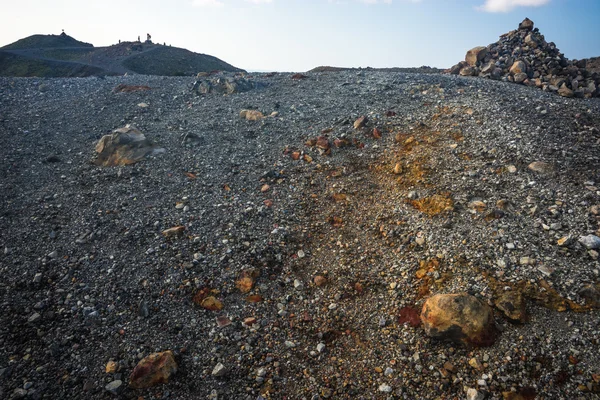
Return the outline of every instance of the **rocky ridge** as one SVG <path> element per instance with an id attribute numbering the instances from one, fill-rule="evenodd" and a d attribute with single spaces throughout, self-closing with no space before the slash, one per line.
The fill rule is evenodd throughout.
<path id="1" fill-rule="evenodd" d="M 504 82 L 447 75 L 350 71 L 330 73 L 244 75 L 190 78 L 136 76 L 71 79 L 0 79 L 0 204 L 0 398 L 125 399 L 250 399 L 416 399 L 455 398 L 482 399 L 594 399 L 600 390 L 599 254 L 600 218 L 600 104 L 597 99 L 574 100 Z M 102 166 L 97 161 L 116 159 L 109 154 L 125 155 L 126 165 Z M 478 316 L 479 327 L 452 327 Z M 460 293 L 462 301 L 442 301 Z"/>
<path id="2" fill-rule="evenodd" d="M 0 48 L 0 76 L 27 77 L 33 76 L 42 77 L 80 77 L 131 74 L 174 76 L 192 76 L 200 71 L 217 71 L 242 72 L 244 71 L 210 55 L 195 53 L 187 50 L 149 41 L 122 42 L 106 47 L 95 47 L 91 44 L 80 42 L 64 33 L 60 35 L 33 35 Z"/>
<path id="3" fill-rule="evenodd" d="M 576 97 L 581 98 L 600 97 L 600 73 L 586 70 L 586 60 L 576 61 L 570 61 L 562 54 L 553 42 L 547 42 L 544 37 L 534 25 L 533 21 L 526 18 L 517 29 L 500 36 L 500 40 L 487 46 L 476 47 L 468 51 L 464 60 L 449 69 L 449 73 L 464 76 L 476 76 L 510 82 L 537 87 L 545 91 L 553 92 L 565 97 Z"/>

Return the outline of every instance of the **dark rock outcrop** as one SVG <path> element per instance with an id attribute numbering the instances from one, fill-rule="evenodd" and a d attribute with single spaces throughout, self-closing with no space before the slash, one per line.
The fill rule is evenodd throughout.
<path id="1" fill-rule="evenodd" d="M 194 83 L 192 91 L 199 95 L 210 94 L 208 93 L 227 94 L 231 94 L 245 92 L 255 88 L 255 83 L 243 77 L 237 76 L 218 76 L 210 78 L 205 76 L 205 74 L 198 74 L 197 79 Z"/>

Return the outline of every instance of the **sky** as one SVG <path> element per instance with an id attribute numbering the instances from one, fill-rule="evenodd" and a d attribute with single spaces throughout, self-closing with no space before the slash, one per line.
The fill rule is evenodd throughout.
<path id="1" fill-rule="evenodd" d="M 351 67 L 416 67 L 424 65 L 447 68 L 463 59 L 467 49 L 496 42 L 500 35 L 516 28 L 525 17 L 532 19 L 548 41 L 554 41 L 567 58 L 574 59 L 600 56 L 600 0 L 145 0 L 0 0 L 0 12 L 3 16 L 0 26 L 0 47 L 33 34 L 59 34 L 61 30 L 78 40 L 102 46 L 144 38 L 150 32 L 153 41 L 215 56 L 237 67 L 252 71 L 305 71 L 320 65 Z"/>

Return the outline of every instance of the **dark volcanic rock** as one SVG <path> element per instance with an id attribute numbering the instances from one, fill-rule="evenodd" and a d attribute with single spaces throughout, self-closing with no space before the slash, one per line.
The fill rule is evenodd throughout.
<path id="1" fill-rule="evenodd" d="M 213 93 L 220 94 L 230 94 L 246 92 L 256 88 L 256 83 L 241 76 L 230 77 L 224 76 L 218 76 L 210 78 L 209 77 L 199 76 L 199 79 L 195 81 L 192 89 L 196 94 L 201 95 Z"/>
<path id="2" fill-rule="evenodd" d="M 309 79 L 293 81 L 290 74 L 253 74 L 244 78 L 269 85 L 232 95 L 198 95 L 191 90 L 195 77 L 128 76 L 72 79 L 0 78 L 0 397 L 106 400 L 110 398 L 225 399 L 291 398 L 388 399 L 464 399 L 467 387 L 496 400 L 531 386 L 541 399 L 593 398 L 600 361 L 600 321 L 597 308 L 600 279 L 597 242 L 600 207 L 600 101 L 594 97 L 583 103 L 519 85 L 453 75 L 353 70 L 306 73 Z M 495 304 L 504 292 L 522 287 L 530 316 L 524 324 L 511 324 L 495 310 L 502 333 L 490 347 L 467 347 L 430 339 L 420 325 L 420 312 L 424 301 L 437 293 L 472 293 L 484 304 Z M 91 163 L 94 145 L 103 135 L 130 123 L 148 138 L 169 151 L 133 164 L 108 168 Z M 141 358 L 165 349 L 173 349 L 179 368 L 164 384 L 148 389 L 131 389 L 128 379 Z M 113 94 L 119 84 L 153 89 Z M 519 309 L 517 299 L 505 299 L 508 312 Z"/>

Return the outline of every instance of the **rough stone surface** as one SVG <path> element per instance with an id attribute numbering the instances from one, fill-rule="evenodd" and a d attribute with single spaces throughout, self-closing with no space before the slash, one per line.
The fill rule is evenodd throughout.
<path id="1" fill-rule="evenodd" d="M 129 379 L 129 387 L 136 389 L 140 389 L 149 388 L 160 384 L 169 382 L 170 377 L 177 372 L 177 365 L 172 351 L 165 351 L 158 353 L 154 353 L 142 359 L 133 370 Z"/>
<path id="2" fill-rule="evenodd" d="M 465 62 L 470 66 L 475 66 L 483 59 L 484 59 L 488 52 L 487 48 L 483 46 L 479 46 L 472 49 L 467 52 L 465 58 Z"/>
<path id="3" fill-rule="evenodd" d="M 105 387 L 106 391 L 107 391 L 114 395 L 118 395 L 122 389 L 122 384 L 124 383 L 120 380 L 114 380 L 106 385 Z"/>
<path id="4" fill-rule="evenodd" d="M 581 236 L 578 241 L 588 249 L 600 249 L 600 237 L 599 237 L 595 235 L 587 235 L 585 236 Z"/>
<path id="5" fill-rule="evenodd" d="M 494 304 L 506 317 L 515 322 L 524 323 L 527 321 L 527 314 L 525 300 L 523 297 L 522 293 L 516 290 L 510 290 L 502 293 L 500 297 L 495 300 Z"/>
<path id="6" fill-rule="evenodd" d="M 247 79 L 240 75 L 241 76 L 218 76 L 210 78 L 202 76 L 197 80 L 194 83 L 192 91 L 199 95 L 214 94 L 225 94 L 229 95 L 246 92 L 253 89 L 258 85 L 254 81 Z"/>
<path id="7" fill-rule="evenodd" d="M 95 150 L 98 156 L 94 161 L 97 165 L 108 166 L 118 166 L 129 165 L 140 161 L 150 154 L 159 153 L 161 150 L 155 147 L 146 137 L 143 133 L 133 126 L 129 125 L 115 130 L 111 134 L 103 136 L 96 145 Z"/>
<path id="8" fill-rule="evenodd" d="M 492 311 L 487 304 L 483 303 L 472 295 L 463 294 L 439 294 L 427 299 L 423 306 L 421 318 L 426 334 L 432 338 L 453 341 L 458 343 L 481 346 L 488 346 L 494 343 L 496 332 L 495 324 Z"/>
<path id="9" fill-rule="evenodd" d="M 123 380 L 120 398 L 215 399 L 311 399 L 324 393 L 335 399 L 464 399 L 467 386 L 498 400 L 508 391 L 524 398 L 594 399 L 599 362 L 600 321 L 596 307 L 600 268 L 598 252 L 577 242 L 580 236 L 599 235 L 600 103 L 594 98 L 579 102 L 521 85 L 454 75 L 358 70 L 306 73 L 310 78 L 294 81 L 289 73 L 252 74 L 266 86 L 235 95 L 197 95 L 190 90 L 195 78 L 138 76 L 68 79 L 0 79 L 0 398 L 10 398 L 17 389 L 27 398 L 106 400 L 114 397 L 104 387 L 113 380 Z M 501 333 L 491 347 L 465 347 L 427 337 L 418 317 L 425 300 L 438 293 L 470 293 L 493 305 L 501 293 L 522 287 L 530 319 L 515 325 L 494 309 Z M 94 145 L 105 133 L 130 122 L 167 152 L 131 165 L 107 168 L 90 163 Z M 162 349 L 174 349 L 180 369 L 168 383 L 146 390 L 130 389 L 127 379 L 141 358 Z M 526 168 L 533 160 L 551 163 L 554 173 L 541 175 Z M 238 116 L 241 109 L 254 109 L 273 116 L 251 122 Z M 120 84 L 149 86 L 153 90 L 115 94 L 112 89 Z M 248 283 L 236 283 L 251 268 L 260 272 Z M 162 231 L 184 225 L 182 236 L 164 236 Z M 329 139 L 329 154 L 315 143 L 320 135 Z M 228 370 L 224 377 L 211 375 L 219 362 Z M 115 373 L 105 373 L 109 359 L 119 365 Z M 369 119 L 356 131 L 352 123 L 364 115 Z M 572 242 L 559 247 L 556 240 L 569 235 Z M 471 367 L 470 359 L 478 359 L 483 371 Z M 384 383 L 393 389 L 390 393 L 377 390 Z M 249 316 L 257 319 L 251 326 L 243 323 Z"/>
<path id="10" fill-rule="evenodd" d="M 529 31 L 533 30 L 534 26 L 534 22 L 528 18 L 525 18 L 519 25 L 518 29 L 521 30 Z"/>
<path id="11" fill-rule="evenodd" d="M 541 161 L 536 161 L 534 162 L 533 162 L 528 165 L 528 169 L 534 172 L 544 174 L 552 172 L 554 170 L 553 166 L 549 163 Z"/>
<path id="12" fill-rule="evenodd" d="M 264 118 L 264 117 L 263 113 L 257 110 L 247 110 L 245 109 L 240 111 L 240 117 L 249 121 L 258 121 Z"/>

